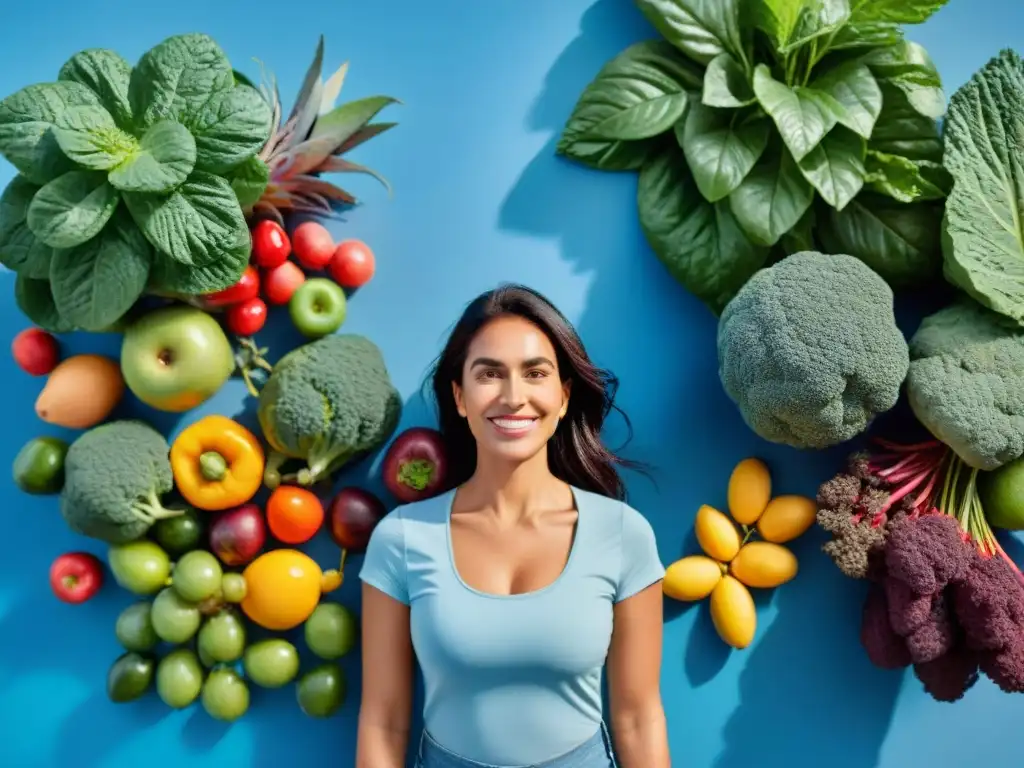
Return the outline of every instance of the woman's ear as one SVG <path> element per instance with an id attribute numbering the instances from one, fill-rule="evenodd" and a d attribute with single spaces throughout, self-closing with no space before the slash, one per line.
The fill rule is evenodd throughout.
<path id="1" fill-rule="evenodd" d="M 559 420 L 560 419 L 564 418 L 568 409 L 572 380 L 568 379 L 562 384 L 563 394 L 563 404 L 560 410 Z"/>
<path id="2" fill-rule="evenodd" d="M 466 411 L 464 401 L 462 394 L 462 390 L 458 383 L 453 381 L 452 384 L 453 398 L 458 412 L 461 417 L 466 418 Z"/>

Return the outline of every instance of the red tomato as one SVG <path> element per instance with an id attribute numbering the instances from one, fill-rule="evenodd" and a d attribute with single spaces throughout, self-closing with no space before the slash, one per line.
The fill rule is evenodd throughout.
<path id="1" fill-rule="evenodd" d="M 226 312 L 226 324 L 230 332 L 239 336 L 250 336 L 260 331 L 266 322 L 267 314 L 267 306 L 261 298 L 253 297 L 243 302 L 230 306 Z"/>
<path id="2" fill-rule="evenodd" d="M 60 358 L 59 344 L 54 336 L 40 328 L 32 327 L 24 330 L 17 334 L 12 342 L 11 349 L 12 355 L 17 365 L 24 371 L 34 376 L 48 375 L 56 366 Z"/>
<path id="3" fill-rule="evenodd" d="M 64 602 L 78 604 L 87 601 L 97 593 L 103 584 L 103 567 L 101 561 L 95 556 L 86 552 L 71 552 L 58 556 L 51 565 L 49 573 L 50 586 L 56 596 Z"/>
<path id="4" fill-rule="evenodd" d="M 270 304 L 287 304 L 296 290 L 305 280 L 305 275 L 301 268 L 292 261 L 287 261 L 272 269 L 265 271 L 263 278 L 263 288 L 264 296 Z"/>
<path id="5" fill-rule="evenodd" d="M 362 241 L 354 239 L 348 239 L 338 244 L 328 268 L 329 273 L 334 281 L 343 287 L 350 288 L 357 288 L 367 283 L 373 276 L 375 272 L 375 258 L 372 250 Z"/>
<path id="6" fill-rule="evenodd" d="M 276 221 L 264 219 L 257 223 L 252 231 L 252 260 L 258 265 L 265 268 L 270 268 L 278 266 L 287 260 L 291 252 L 291 245 L 284 229 Z"/>
<path id="7" fill-rule="evenodd" d="M 245 269 L 239 281 L 233 286 L 215 293 L 204 296 L 203 301 L 208 307 L 221 307 L 234 305 L 245 302 L 259 295 L 260 283 L 259 273 L 254 266 L 248 265 Z"/>
<path id="8" fill-rule="evenodd" d="M 313 221 L 307 221 L 299 225 L 294 231 L 292 237 L 293 251 L 297 260 L 303 267 L 313 270 L 320 270 L 327 266 L 334 254 L 335 246 L 333 239 L 329 232 L 323 225 Z"/>

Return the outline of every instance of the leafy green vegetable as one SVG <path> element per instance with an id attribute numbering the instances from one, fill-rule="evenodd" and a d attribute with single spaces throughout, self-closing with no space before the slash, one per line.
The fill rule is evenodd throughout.
<path id="1" fill-rule="evenodd" d="M 238 281 L 248 261 L 250 245 L 244 211 L 254 206 L 267 186 L 270 171 L 258 155 L 269 139 L 274 116 L 267 100 L 247 82 L 239 81 L 225 54 L 210 37 L 200 33 L 171 36 L 145 53 L 134 68 L 113 50 L 89 49 L 78 52 L 61 67 L 56 81 L 28 85 L 0 102 L 0 154 L 19 171 L 0 196 L 0 263 L 19 273 L 18 305 L 35 323 L 54 331 L 77 329 L 99 331 L 111 326 L 149 290 L 196 295 L 222 290 Z"/>
<path id="2" fill-rule="evenodd" d="M 93 171 L 75 170 L 58 177 L 38 190 L 32 198 L 27 213 L 26 221 L 34 236 L 44 244 L 53 248 L 71 248 L 92 239 L 101 231 L 116 209 L 119 201 L 118 193 L 108 182 L 104 174 Z"/>
<path id="3" fill-rule="evenodd" d="M 947 279 L 986 307 L 1024 325 L 1024 226 L 1021 219 L 1024 202 L 1024 170 L 1020 155 L 1020 138 L 1024 129 L 1024 63 L 1016 52 L 1004 49 L 977 72 L 952 96 L 945 129 L 946 153 L 943 161 L 955 182 L 947 200 L 944 239 L 944 266 Z"/>
<path id="4" fill-rule="evenodd" d="M 778 257 L 803 250 L 826 251 L 842 245 L 845 253 L 866 261 L 893 286 L 936 274 L 943 257 L 937 240 L 918 231 L 918 225 L 939 215 L 952 183 L 942 163 L 943 146 L 938 124 L 946 105 L 940 77 L 924 48 L 903 38 L 902 25 L 922 23 L 945 4 L 946 0 L 634 0 L 661 38 L 631 45 L 605 64 L 579 97 L 557 143 L 557 153 L 589 167 L 609 171 L 637 171 L 640 177 L 639 216 L 652 249 L 679 282 L 717 312 L 756 270 Z M 850 222 L 864 218 L 871 223 L 867 232 L 851 232 Z"/>
<path id="5" fill-rule="evenodd" d="M 37 238 L 27 224 L 27 215 L 34 196 L 40 187 L 30 182 L 24 176 L 16 175 L 0 195 L 0 263 L 20 275 L 35 279 L 48 279 L 52 249 Z"/>
<path id="6" fill-rule="evenodd" d="M 141 296 L 147 284 L 151 265 L 152 248 L 122 208 L 109 226 L 105 227 L 100 235 L 70 249 L 56 250 L 51 265 L 50 283 L 54 299 L 63 317 L 77 327 L 93 329 L 102 329 L 110 326 L 123 316 Z"/>

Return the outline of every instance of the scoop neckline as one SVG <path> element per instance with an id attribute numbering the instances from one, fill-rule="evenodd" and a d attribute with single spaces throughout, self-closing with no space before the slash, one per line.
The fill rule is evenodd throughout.
<path id="1" fill-rule="evenodd" d="M 455 498 L 458 488 L 454 488 L 448 491 L 444 504 L 445 514 L 445 531 L 450 569 L 457 583 L 465 590 L 479 597 L 503 601 L 537 598 L 555 589 L 568 577 L 581 544 L 584 516 L 581 503 L 582 494 L 576 487 L 570 484 L 569 486 L 577 513 L 576 529 L 565 565 L 557 577 L 550 583 L 540 588 L 526 592 L 505 595 L 483 591 L 468 584 L 461 575 L 455 561 L 454 548 L 451 523 Z"/>

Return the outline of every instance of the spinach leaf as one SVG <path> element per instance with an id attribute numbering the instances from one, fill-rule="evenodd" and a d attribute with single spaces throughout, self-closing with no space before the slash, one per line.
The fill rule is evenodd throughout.
<path id="1" fill-rule="evenodd" d="M 762 246 L 774 246 L 788 232 L 793 229 L 811 207 L 814 199 L 814 189 L 807 181 L 787 149 L 776 139 L 757 164 L 729 197 L 731 211 L 751 241 Z"/>
<path id="2" fill-rule="evenodd" d="M 946 4 L 949 0 L 851 0 L 851 23 L 882 22 L 893 24 L 919 24 L 928 20 L 932 15 Z"/>
<path id="3" fill-rule="evenodd" d="M 97 95 L 101 104 L 112 116 L 119 127 L 125 130 L 132 130 L 132 115 L 128 94 L 131 66 L 126 60 L 114 51 L 106 49 L 87 49 L 74 54 L 61 68 L 58 75 L 58 81 L 74 81 L 86 86 Z"/>
<path id="4" fill-rule="evenodd" d="M 169 195 L 159 195 L 140 193 L 125 193 L 124 200 L 133 218 L 146 237 L 158 250 L 171 259 L 193 267 L 208 266 L 224 257 L 224 252 L 234 249 L 241 232 L 248 238 L 248 228 L 237 198 L 229 182 L 221 177 L 196 170 L 185 182 Z"/>
<path id="5" fill-rule="evenodd" d="M 107 181 L 105 174 L 96 171 L 76 170 L 67 173 L 48 183 L 36 192 L 27 211 L 27 225 L 38 240 L 51 248 L 62 249 L 73 248 L 95 237 L 104 227 L 113 214 L 120 200 L 120 195 Z"/>
<path id="6" fill-rule="evenodd" d="M 941 200 L 947 196 L 951 187 L 951 182 L 945 169 L 941 164 L 925 160 L 915 161 L 899 155 L 894 155 L 868 149 L 865 163 L 866 181 L 872 190 L 889 196 L 902 203 L 909 203 L 921 200 Z"/>
<path id="7" fill-rule="evenodd" d="M 197 295 L 219 291 L 232 286 L 240 279 L 249 262 L 250 250 L 249 230 L 239 230 L 234 240 L 223 244 L 215 261 L 199 266 L 187 265 L 157 253 L 150 278 L 152 286 L 162 291 L 187 295 Z"/>
<path id="8" fill-rule="evenodd" d="M 197 168 L 212 173 L 223 174 L 257 153 L 267 141 L 271 130 L 272 113 L 270 106 L 257 90 L 249 86 L 237 85 L 231 89 L 215 93 L 204 105 L 188 127 L 195 138 Z"/>
<path id="9" fill-rule="evenodd" d="M 807 4 L 807 0 L 763 0 L 753 3 L 749 11 L 753 16 L 753 22 L 756 27 L 765 33 L 772 44 L 775 51 L 780 53 L 787 49 Z"/>
<path id="10" fill-rule="evenodd" d="M 53 251 L 33 234 L 27 223 L 27 214 L 34 196 L 40 188 L 30 182 L 23 176 L 17 175 L 9 183 L 0 196 L 0 264 L 28 278 L 47 278 Z"/>
<path id="11" fill-rule="evenodd" d="M 152 259 L 152 249 L 122 208 L 112 219 L 98 236 L 74 248 L 56 250 L 51 266 L 50 284 L 54 299 L 63 317 L 77 327 L 87 331 L 99 331 L 108 327 L 121 318 L 139 299 L 146 287 Z"/>
<path id="12" fill-rule="evenodd" d="M 259 157 L 254 155 L 233 169 L 227 177 L 238 199 L 239 204 L 243 210 L 249 209 L 259 201 L 265 190 L 269 181 L 269 168 Z"/>
<path id="13" fill-rule="evenodd" d="M 850 18 L 851 10 L 849 0 L 811 0 L 811 2 L 799 3 L 802 7 L 790 42 L 780 52 L 787 54 L 794 52 L 810 43 L 815 42 L 824 37 L 833 35 L 845 25 Z"/>
<path id="14" fill-rule="evenodd" d="M 62 151 L 79 166 L 89 169 L 106 170 L 112 169 L 129 157 L 137 149 L 137 141 L 134 136 L 120 129 L 109 112 L 99 105 L 82 105 L 68 108 L 58 115 L 53 129 L 53 133 Z"/>
<path id="15" fill-rule="evenodd" d="M 636 141 L 656 136 L 669 130 L 683 116 L 689 101 L 688 91 L 695 92 L 701 87 L 700 71 L 670 45 L 662 41 L 647 41 L 630 46 L 606 64 L 584 91 L 575 105 L 557 147 L 561 154 L 574 154 L 574 145 L 579 142 L 597 141 L 601 142 Z"/>
<path id="16" fill-rule="evenodd" d="M 179 123 L 169 120 L 162 120 L 153 124 L 141 138 L 137 150 L 110 172 L 109 181 L 116 188 L 124 192 L 157 193 L 169 193 L 182 184 L 192 171 L 197 159 L 196 141 L 186 127 Z"/>
<path id="17" fill-rule="evenodd" d="M 69 108 L 79 106 L 101 107 L 95 94 L 85 86 L 74 82 L 31 84 L 0 101 L 0 153 L 28 180 L 40 186 L 73 168 L 73 164 L 58 144 L 53 129 L 58 118 Z"/>
<path id="18" fill-rule="evenodd" d="M 834 253 L 847 253 L 860 259 L 893 286 L 915 286 L 937 277 L 941 266 L 941 248 L 940 243 L 942 203 L 903 204 L 883 195 L 862 192 L 841 211 L 823 205 L 819 212 L 819 223 L 815 232 L 826 251 Z"/>
<path id="19" fill-rule="evenodd" d="M 680 152 L 669 148 L 655 155 L 640 170 L 637 197 L 640 223 L 650 246 L 675 279 L 701 300 L 715 313 L 719 313 L 751 275 L 765 263 L 769 250 L 751 243 L 733 216 L 728 202 L 709 203 L 701 195 Z"/>
<path id="20" fill-rule="evenodd" d="M 946 106 L 945 96 L 939 73 L 926 50 L 919 44 L 904 40 L 896 44 L 878 48 L 866 56 L 864 61 L 879 82 L 890 85 L 902 91 L 910 107 L 927 118 L 936 119 L 944 114 Z"/>
<path id="21" fill-rule="evenodd" d="M 746 35 L 740 18 L 743 0 L 636 0 L 636 4 L 647 19 L 666 40 L 696 62 L 706 65 L 719 54 L 725 52 L 733 54 L 746 63 Z"/>
<path id="22" fill-rule="evenodd" d="M 74 324 L 61 315 L 53 296 L 49 279 L 29 277 L 19 272 L 15 282 L 15 302 L 19 309 L 31 322 L 44 330 L 54 333 L 66 333 L 75 330 Z"/>
<path id="23" fill-rule="evenodd" d="M 702 92 L 702 103 L 708 106 L 726 108 L 736 108 L 750 105 L 757 102 L 750 82 L 740 63 L 730 53 L 721 53 L 712 60 L 705 71 Z"/>
<path id="24" fill-rule="evenodd" d="M 871 138 L 874 126 L 882 110 L 882 92 L 870 69 L 863 63 L 849 62 L 826 72 L 816 79 L 813 87 L 833 97 L 842 107 L 837 121 L 866 139 Z"/>
<path id="25" fill-rule="evenodd" d="M 205 104 L 213 94 L 234 87 L 234 74 L 226 55 L 211 37 L 200 33 L 189 33 L 169 37 L 145 53 L 131 73 L 128 94 L 137 130 L 142 132 L 161 120 L 170 119 L 188 125 L 197 118 Z"/>
<path id="26" fill-rule="evenodd" d="M 696 185 L 706 200 L 713 203 L 725 198 L 739 186 L 761 156 L 767 145 L 771 129 L 770 121 L 753 113 L 749 114 L 734 110 L 726 110 L 695 103 L 690 107 L 686 120 L 676 125 L 676 133 Z"/>
<path id="27" fill-rule="evenodd" d="M 753 88 L 760 104 L 773 120 L 783 140 L 795 159 L 799 161 L 814 149 L 824 137 L 838 122 L 844 111 L 841 105 L 829 94 L 814 88 L 801 86 L 791 87 L 774 79 L 767 65 L 759 63 L 754 71 Z"/>
<path id="28" fill-rule="evenodd" d="M 944 243 L 946 273 L 949 280 L 983 305 L 1024 325 L 1024 226 L 1021 219 L 1024 206 L 1024 167 L 1020 155 L 1019 138 L 1024 135 L 1024 63 L 1016 52 L 1006 49 L 993 58 L 971 77 L 951 98 L 945 125 L 945 164 L 953 179 L 954 185 L 947 200 Z"/>
<path id="29" fill-rule="evenodd" d="M 888 83 L 882 81 L 880 85 L 883 95 L 883 107 L 870 141 L 871 148 L 878 151 L 901 156 L 914 160 L 927 160 L 935 162 L 942 162 L 943 154 L 943 140 L 936 121 L 923 115 L 912 106 L 905 92 Z"/>
<path id="30" fill-rule="evenodd" d="M 831 207 L 841 210 L 862 190 L 865 176 L 864 160 L 866 149 L 864 139 L 845 127 L 839 126 L 834 129 L 807 155 L 799 161 L 798 165 L 804 176 Z"/>

